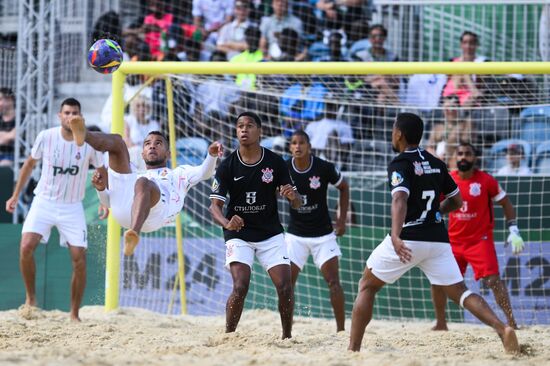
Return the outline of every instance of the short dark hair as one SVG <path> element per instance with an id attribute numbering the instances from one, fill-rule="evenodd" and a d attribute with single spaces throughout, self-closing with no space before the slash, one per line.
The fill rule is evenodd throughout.
<path id="1" fill-rule="evenodd" d="M 1 94 L 6 98 L 11 99 L 15 104 L 15 96 L 12 90 L 13 89 L 11 89 L 7 87 L 1 87 L 0 90 L 0 94 Z"/>
<path id="2" fill-rule="evenodd" d="M 376 25 L 372 25 L 369 30 L 369 35 L 373 30 L 377 29 L 381 31 L 384 37 L 387 37 L 387 33 L 388 33 L 386 28 L 381 24 L 374 24 Z"/>
<path id="3" fill-rule="evenodd" d="M 156 130 L 152 130 L 154 131 L 150 131 L 147 135 L 146 138 L 150 135 L 154 135 L 162 137 L 162 138 L 166 144 L 166 146 L 169 146 L 168 138 L 160 131 Z"/>
<path id="4" fill-rule="evenodd" d="M 410 144 L 417 145 L 419 144 L 423 136 L 424 124 L 421 118 L 417 115 L 413 113 L 399 113 L 396 118 L 395 127 L 401 131 L 405 137 L 406 141 Z"/>
<path id="5" fill-rule="evenodd" d="M 458 149 L 458 147 L 467 147 L 471 149 L 474 155 L 475 156 L 479 155 L 478 154 L 477 150 L 472 143 L 465 141 L 460 141 L 457 147 L 457 151 Z"/>
<path id="6" fill-rule="evenodd" d="M 291 136 L 291 140 L 293 136 L 301 136 L 305 138 L 307 143 L 310 144 L 310 139 L 308 134 L 303 130 L 295 130 Z"/>
<path id="7" fill-rule="evenodd" d="M 60 107 L 60 111 L 62 109 L 64 105 L 73 106 L 79 107 L 78 108 L 80 112 L 81 110 L 81 105 L 79 101 L 77 99 L 73 98 L 68 98 L 64 100 L 63 100 Z"/>
<path id="8" fill-rule="evenodd" d="M 479 36 L 475 33 L 471 31 L 465 31 L 461 34 L 460 39 L 461 43 L 462 42 L 464 37 L 466 36 L 470 36 L 474 37 L 477 46 L 479 43 Z"/>
<path id="9" fill-rule="evenodd" d="M 261 127 L 261 120 L 259 116 L 255 113 L 250 111 L 245 111 L 238 115 L 237 120 L 236 118 L 235 123 L 242 117 L 248 117 L 254 120 L 254 121 L 259 128 Z"/>

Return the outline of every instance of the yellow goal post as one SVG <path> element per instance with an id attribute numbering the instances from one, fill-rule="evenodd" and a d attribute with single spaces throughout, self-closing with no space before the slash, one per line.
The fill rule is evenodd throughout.
<path id="1" fill-rule="evenodd" d="M 123 96 L 126 77 L 133 74 L 147 75 L 153 78 L 160 78 L 164 75 L 183 74 L 221 75 L 228 74 L 260 74 L 269 75 L 273 74 L 300 75 L 367 75 L 444 74 L 448 75 L 463 74 L 493 75 L 512 74 L 550 74 L 550 62 L 485 62 L 481 63 L 469 62 L 306 62 L 300 63 L 290 62 L 233 63 L 221 62 L 125 62 L 112 76 L 112 133 L 123 134 L 125 101 Z M 119 286 L 121 255 L 120 248 L 121 231 L 119 225 L 111 215 L 108 221 L 106 259 L 105 311 L 117 309 L 119 305 Z M 184 260 L 180 216 L 177 217 L 176 232 L 178 255 L 178 275 L 177 280 L 180 284 L 181 313 L 186 313 Z M 175 146 L 173 93 L 170 78 L 165 76 L 170 146 L 172 157 L 172 164 L 176 165 Z"/>

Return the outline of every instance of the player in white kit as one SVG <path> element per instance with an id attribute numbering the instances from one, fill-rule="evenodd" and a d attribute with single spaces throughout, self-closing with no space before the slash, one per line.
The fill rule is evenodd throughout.
<path id="1" fill-rule="evenodd" d="M 70 315 L 72 320 L 79 321 L 79 309 L 86 282 L 86 264 L 87 230 L 82 202 L 84 197 L 87 175 L 90 164 L 96 167 L 103 166 L 103 156 L 87 144 L 79 146 L 73 141 L 73 136 L 69 126 L 69 119 L 81 115 L 80 103 L 76 99 L 68 98 L 62 102 L 58 116 L 61 122 L 61 127 L 55 127 L 39 132 L 29 156 L 22 167 L 12 196 L 6 203 L 6 210 L 13 214 L 20 194 L 27 182 L 37 161 L 42 159 L 41 177 L 35 190 L 35 197 L 23 226 L 20 248 L 20 266 L 26 290 L 26 306 L 36 306 L 35 287 L 35 264 L 33 255 L 40 242 L 47 243 L 53 226 L 57 227 L 60 234 L 60 244 L 69 248 L 73 269 L 71 288 L 71 310 Z"/>
<path id="2" fill-rule="evenodd" d="M 77 144 L 87 143 L 99 151 L 109 152 L 109 170 L 98 169 L 92 178 L 92 183 L 98 192 L 102 205 L 110 207 L 113 215 L 120 225 L 127 229 L 124 234 L 124 255 L 132 255 L 139 241 L 139 233 L 155 231 L 174 221 L 177 214 L 182 210 L 185 197 L 190 188 L 203 180 L 209 179 L 214 173 L 217 159 L 222 153 L 222 145 L 217 141 L 209 146 L 207 157 L 200 166 L 183 165 L 173 169 L 167 168 L 167 161 L 170 156 L 168 142 L 165 136 L 157 131 L 150 132 L 144 140 L 142 154 L 147 170 L 143 174 L 132 171 L 127 146 L 120 135 L 87 131 L 82 118 L 74 118 L 70 123 Z"/>

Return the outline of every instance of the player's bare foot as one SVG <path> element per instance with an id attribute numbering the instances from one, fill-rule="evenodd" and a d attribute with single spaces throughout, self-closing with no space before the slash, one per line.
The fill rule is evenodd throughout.
<path id="1" fill-rule="evenodd" d="M 504 332 L 501 338 L 502 338 L 503 345 L 507 353 L 516 354 L 520 352 L 520 348 L 518 340 L 515 331 L 512 327 L 508 326 L 506 326 L 504 330 Z"/>
<path id="2" fill-rule="evenodd" d="M 81 321 L 81 320 L 78 315 L 75 315 L 71 313 L 70 318 L 71 322 L 80 323 Z"/>
<path id="3" fill-rule="evenodd" d="M 430 329 L 433 331 L 448 331 L 448 328 L 446 324 L 441 324 L 437 323 Z"/>
<path id="4" fill-rule="evenodd" d="M 40 309 L 34 305 L 29 305 L 25 303 L 18 308 L 18 313 L 21 318 L 28 320 L 35 319 L 37 318 L 39 313 L 40 313 Z"/>
<path id="5" fill-rule="evenodd" d="M 125 231 L 124 236 L 124 254 L 125 256 L 129 256 L 133 254 L 137 245 L 138 245 L 139 241 L 139 234 L 133 230 L 130 229 Z"/>
<path id="6" fill-rule="evenodd" d="M 77 116 L 72 118 L 69 122 L 70 126 L 73 136 L 73 138 L 77 146 L 82 146 L 84 144 L 86 135 L 86 129 L 84 119 L 81 117 Z"/>

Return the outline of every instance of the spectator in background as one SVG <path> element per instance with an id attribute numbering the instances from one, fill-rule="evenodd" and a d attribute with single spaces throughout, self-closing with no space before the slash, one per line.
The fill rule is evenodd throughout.
<path id="1" fill-rule="evenodd" d="M 329 54 L 321 57 L 318 61 L 325 62 L 346 62 L 350 60 L 344 53 L 343 49 L 345 48 L 346 39 L 343 32 L 334 30 L 330 32 L 328 38 Z"/>
<path id="2" fill-rule="evenodd" d="M 229 60 L 242 51 L 246 50 L 247 46 L 245 39 L 245 31 L 251 24 L 248 18 L 249 12 L 248 2 L 241 0 L 235 1 L 234 12 L 234 20 L 230 23 L 225 24 L 220 30 L 218 36 L 216 50 L 219 51 L 224 52 L 227 60 Z"/>
<path id="3" fill-rule="evenodd" d="M 362 10 L 363 0 L 318 0 L 316 3 L 316 8 L 320 10 L 323 15 L 322 17 L 324 21 L 324 29 L 337 30 L 343 29 L 348 34 L 350 30 L 352 22 L 362 17 Z"/>
<path id="4" fill-rule="evenodd" d="M 99 17 L 94 25 L 92 33 L 92 43 L 99 39 L 104 38 L 108 38 L 116 41 L 117 42 L 121 42 L 122 30 L 118 13 L 114 11 L 108 11 Z"/>
<path id="5" fill-rule="evenodd" d="M 254 26 L 250 26 L 245 31 L 245 37 L 247 45 L 247 49 L 234 57 L 229 62 L 240 63 L 244 63 L 261 62 L 264 58 L 263 51 L 259 49 L 259 45 L 261 34 L 259 29 Z M 256 74 L 237 74 L 235 83 L 244 89 L 252 90 L 256 89 Z"/>
<path id="6" fill-rule="evenodd" d="M 290 28 L 295 30 L 299 35 L 303 34 L 303 23 L 299 18 L 289 13 L 288 8 L 288 0 L 272 0 L 273 13 L 271 16 L 262 18 L 260 27 L 261 33 L 260 47 L 266 56 L 267 59 L 276 59 L 281 56 L 281 50 L 278 41 L 278 36 L 284 28 Z M 298 56 L 299 60 L 303 60 L 307 53 L 306 49 Z"/>
<path id="7" fill-rule="evenodd" d="M 0 166 L 13 166 L 14 156 L 14 143 L 16 136 L 16 121 L 15 96 L 10 88 L 0 88 Z"/>
<path id="8" fill-rule="evenodd" d="M 168 33 L 169 30 L 173 23 L 173 14 L 166 12 L 164 0 L 149 0 L 149 4 L 148 8 L 149 14 L 146 15 L 144 20 L 143 29 L 145 34 L 144 39 L 149 46 L 151 54 L 152 60 L 161 60 L 163 57 L 163 53 L 161 47 L 162 33 Z"/>
<path id="9" fill-rule="evenodd" d="M 185 46 L 186 39 L 185 38 L 183 29 L 179 25 L 175 25 L 170 28 L 167 36 L 166 43 L 166 51 L 163 58 L 163 61 L 189 61 Z"/>
<path id="10" fill-rule="evenodd" d="M 354 21 L 351 25 L 350 30 L 348 34 L 348 38 L 351 45 L 349 49 L 348 54 L 349 58 L 353 60 L 357 60 L 358 58 L 356 54 L 358 52 L 363 51 L 371 47 L 371 44 L 369 40 L 369 28 L 367 19 L 359 19 Z"/>
<path id="11" fill-rule="evenodd" d="M 475 75 L 451 75 L 443 91 L 443 96 L 457 95 L 461 106 L 466 107 L 480 104 L 479 100 L 482 95 L 481 84 L 481 78 Z M 462 32 L 460 39 L 460 43 L 462 51 L 462 55 L 458 57 L 451 59 L 452 62 L 483 62 L 487 61 L 485 57 L 476 55 L 477 48 L 479 45 L 479 38 L 477 34 L 469 31 Z"/>
<path id="12" fill-rule="evenodd" d="M 205 61 L 209 60 L 216 47 L 218 32 L 224 25 L 230 22 L 233 14 L 233 10 L 234 0 L 193 0 L 193 5 L 192 12 L 194 25 L 197 29 L 198 35 L 193 35 L 196 41 L 202 41 L 203 47 L 201 59 Z"/>
<path id="13" fill-rule="evenodd" d="M 369 31 L 369 37 L 370 47 L 365 49 L 361 51 L 356 52 L 354 55 L 357 61 L 364 61 L 391 62 L 398 61 L 398 57 L 392 51 L 385 47 L 385 43 L 387 36 L 388 32 L 384 26 L 380 24 L 376 24 L 371 27 Z"/>
<path id="14" fill-rule="evenodd" d="M 455 95 L 451 95 L 443 98 L 443 107 L 444 119 L 443 123 L 437 123 L 433 126 L 428 143 L 428 151 L 435 151 L 435 155 L 446 163 L 451 171 L 456 168 L 456 162 L 454 158 L 456 149 L 460 142 L 470 142 L 473 138 L 472 123 L 470 117 L 464 117 L 460 115 L 460 109 L 459 98 Z"/>
<path id="15" fill-rule="evenodd" d="M 447 79 L 446 75 L 440 74 L 417 74 L 410 77 L 407 84 L 407 89 L 405 97 L 405 104 L 408 106 L 415 106 L 423 112 L 429 112 L 437 108 L 440 104 L 440 102 L 442 91 L 446 83 Z"/>
<path id="16" fill-rule="evenodd" d="M 160 131 L 160 126 L 158 122 L 151 119 L 152 104 L 151 99 L 138 94 L 130 103 L 130 114 L 125 117 L 125 129 L 124 140 L 128 148 L 131 162 L 140 170 L 144 170 L 146 167 L 141 155 L 143 142 L 150 131 Z"/>
<path id="17" fill-rule="evenodd" d="M 286 61 L 290 62 L 297 61 L 302 61 L 304 60 L 303 56 L 300 51 L 300 36 L 294 29 L 290 28 L 284 28 L 278 36 L 278 44 L 281 51 L 280 57 L 272 58 L 273 61 Z"/>
<path id="18" fill-rule="evenodd" d="M 324 100 L 328 91 L 326 87 L 322 82 L 309 78 L 289 77 L 290 86 L 284 91 L 281 97 L 279 110 L 282 117 L 282 127 L 284 138 L 289 138 L 295 130 L 303 129 L 303 123 L 311 121 L 316 121 L 322 118 L 325 113 L 325 104 Z"/>
<path id="19" fill-rule="evenodd" d="M 310 137 L 310 141 L 311 147 L 316 155 L 322 156 L 336 163 L 346 161 L 349 154 L 349 150 L 354 141 L 352 129 L 350 125 L 343 121 L 339 113 L 341 108 L 338 104 L 331 102 L 333 98 L 330 93 L 325 96 L 326 101 L 325 106 L 325 114 L 323 118 L 318 121 L 310 122 L 304 130 Z"/>
<path id="20" fill-rule="evenodd" d="M 517 144 L 510 144 L 507 149 L 506 158 L 507 164 L 503 166 L 498 170 L 497 175 L 513 175 L 520 176 L 531 175 L 532 173 L 530 168 L 521 164 L 524 157 L 523 149 L 521 145 Z"/>

